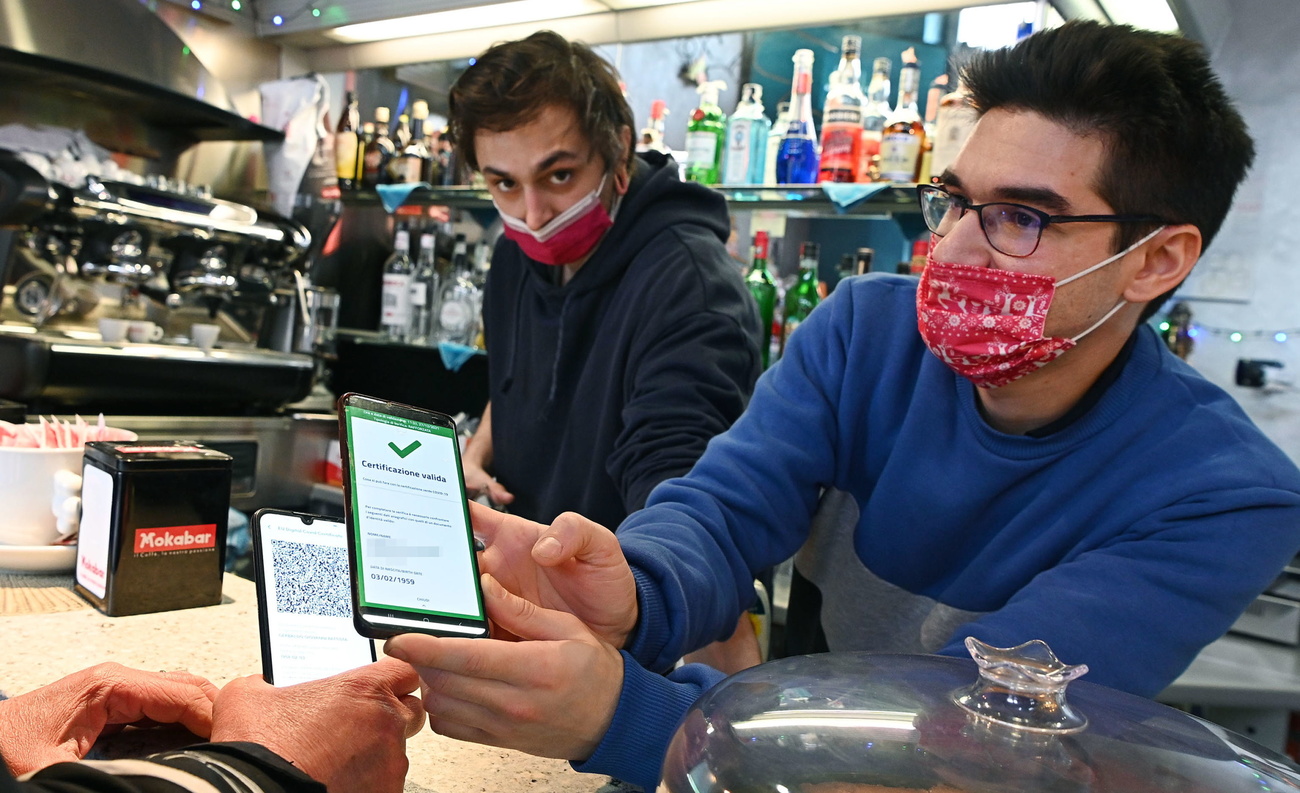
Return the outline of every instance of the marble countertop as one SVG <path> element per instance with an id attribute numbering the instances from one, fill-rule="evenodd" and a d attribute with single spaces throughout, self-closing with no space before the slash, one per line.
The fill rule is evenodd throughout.
<path id="1" fill-rule="evenodd" d="M 116 618 L 107 617 L 89 606 L 81 610 L 50 614 L 6 616 L 0 619 L 0 689 L 12 697 L 99 662 L 112 661 L 136 668 L 155 670 L 185 669 L 221 685 L 235 678 L 261 672 L 255 588 L 250 581 L 227 574 L 223 586 L 223 603 L 217 606 Z M 588 793 L 601 787 L 608 778 L 576 773 L 564 762 L 457 741 L 434 734 L 427 728 L 408 742 L 409 770 L 405 789 L 411 793 Z"/>

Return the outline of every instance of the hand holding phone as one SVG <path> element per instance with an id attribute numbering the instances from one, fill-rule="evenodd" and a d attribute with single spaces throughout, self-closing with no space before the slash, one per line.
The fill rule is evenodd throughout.
<path id="1" fill-rule="evenodd" d="M 444 636 L 483 637 L 489 633 L 482 595 L 455 425 L 450 417 L 436 412 L 350 393 L 338 401 L 354 623 L 358 634 L 376 639 L 413 632 Z"/>
<path id="2" fill-rule="evenodd" d="M 345 524 L 339 519 L 281 510 L 263 509 L 255 513 L 252 520 L 253 558 L 257 588 L 263 676 L 267 682 L 280 687 L 323 678 L 373 662 L 377 658 L 372 641 L 357 634 L 352 626 L 349 570 Z"/>

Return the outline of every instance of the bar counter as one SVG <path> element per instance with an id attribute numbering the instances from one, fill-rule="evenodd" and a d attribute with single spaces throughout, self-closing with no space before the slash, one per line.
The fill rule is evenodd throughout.
<path id="1" fill-rule="evenodd" d="M 109 661 L 147 670 L 186 670 L 205 677 L 220 686 L 237 677 L 261 672 L 255 588 L 251 581 L 226 574 L 223 586 L 223 604 L 211 607 L 116 618 L 107 617 L 90 607 L 56 613 L 8 615 L 0 618 L 0 690 L 13 697 L 94 664 Z M 589 793 L 604 785 L 608 777 L 575 773 L 565 762 L 457 741 L 434 734 L 427 727 L 406 745 L 410 766 L 404 790 L 419 793 Z"/>

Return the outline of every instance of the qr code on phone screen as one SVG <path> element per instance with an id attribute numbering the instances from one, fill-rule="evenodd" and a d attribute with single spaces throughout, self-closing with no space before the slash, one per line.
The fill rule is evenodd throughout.
<path id="1" fill-rule="evenodd" d="M 351 618 L 348 559 L 344 548 L 274 540 L 271 543 L 272 564 L 275 571 L 275 597 L 277 611 L 285 613 Z"/>

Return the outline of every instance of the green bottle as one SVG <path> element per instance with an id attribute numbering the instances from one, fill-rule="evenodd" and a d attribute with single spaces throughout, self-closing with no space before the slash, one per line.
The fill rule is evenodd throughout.
<path id="1" fill-rule="evenodd" d="M 800 248 L 800 272 L 797 282 L 786 292 L 782 342 L 782 354 L 791 334 L 803 322 L 820 301 L 820 295 L 818 289 L 818 265 L 819 247 L 817 243 L 803 242 Z"/>
<path id="2" fill-rule="evenodd" d="M 697 91 L 701 97 L 699 106 L 693 111 L 687 127 L 686 141 L 687 155 L 686 176 L 688 180 L 708 185 L 715 185 L 720 182 L 726 125 L 725 115 L 718 103 L 719 92 L 727 86 L 724 81 L 707 81 L 698 86 Z"/>
<path id="3" fill-rule="evenodd" d="M 765 231 L 759 231 L 754 235 L 752 265 L 746 277 L 746 284 L 758 306 L 761 326 L 760 341 L 761 359 L 764 370 L 769 366 L 771 339 L 777 299 L 777 289 L 768 269 L 769 234 Z"/>

